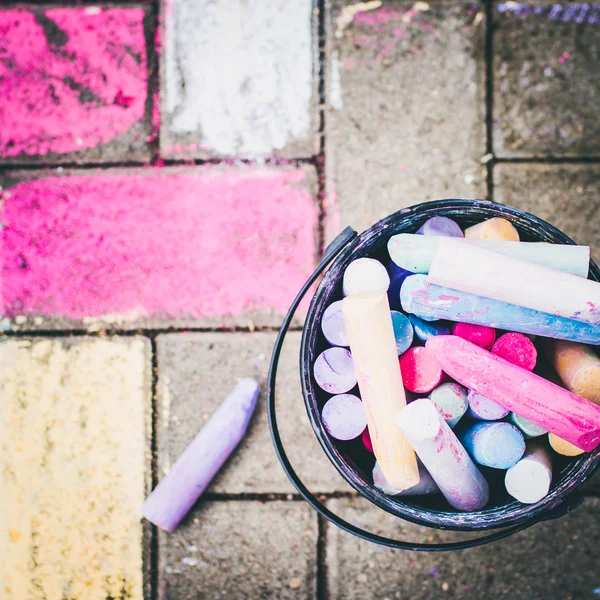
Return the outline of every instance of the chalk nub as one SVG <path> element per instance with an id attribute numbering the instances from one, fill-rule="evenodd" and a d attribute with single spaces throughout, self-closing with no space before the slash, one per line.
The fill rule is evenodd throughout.
<path id="1" fill-rule="evenodd" d="M 343 292 L 344 296 L 354 295 L 361 293 L 379 291 L 387 292 L 390 284 L 390 279 L 386 269 L 379 261 L 369 258 L 360 258 L 351 262 L 345 270 L 343 278 Z"/>
<path id="2" fill-rule="evenodd" d="M 427 282 L 478 295 L 571 319 L 587 322 L 596 325 L 600 325 L 600 283 L 485 250 L 453 238 L 439 238 L 438 250 L 432 262 Z"/>
<path id="3" fill-rule="evenodd" d="M 254 379 L 246 378 L 239 383 L 219 407 L 146 500 L 142 508 L 142 515 L 157 526 L 167 531 L 173 531 L 203 492 L 245 434 L 256 405 L 259 392 L 259 385 Z"/>
<path id="4" fill-rule="evenodd" d="M 508 415 L 510 411 L 503 406 L 472 390 L 468 390 L 468 399 L 469 405 L 468 414 L 469 416 L 478 420 L 493 421 L 502 419 Z"/>
<path id="5" fill-rule="evenodd" d="M 523 434 L 526 439 L 538 437 L 547 433 L 547 431 L 543 428 L 513 412 L 509 413 L 509 421 L 519 429 Z"/>
<path id="6" fill-rule="evenodd" d="M 401 301 L 403 310 L 428 320 L 443 319 L 483 325 L 520 332 L 527 334 L 577 341 L 593 344 L 600 344 L 600 327 L 587 323 L 561 317 L 468 293 L 428 283 L 426 275 L 413 275 L 405 280 L 401 289 Z"/>
<path id="7" fill-rule="evenodd" d="M 526 336 L 520 333 L 510 332 L 499 337 L 496 341 L 491 349 L 492 353 L 504 359 L 513 364 L 532 372 L 537 362 L 537 351 L 532 341 Z"/>
<path id="8" fill-rule="evenodd" d="M 409 349 L 412 344 L 414 335 L 413 328 L 409 320 L 404 314 L 397 311 L 391 311 L 391 315 L 397 350 L 397 354 L 401 355 Z"/>
<path id="9" fill-rule="evenodd" d="M 436 216 L 428 219 L 416 232 L 417 235 L 452 237 L 463 238 L 464 234 L 459 226 L 456 222 L 449 218 L 441 216 Z"/>
<path id="10" fill-rule="evenodd" d="M 321 389 L 332 394 L 339 394 L 347 392 L 354 388 L 357 382 L 355 367 L 351 353 L 345 348 L 334 347 L 325 350 L 316 358 L 313 368 L 313 372 L 315 380 Z"/>
<path id="11" fill-rule="evenodd" d="M 427 341 L 426 348 L 431 351 L 445 372 L 459 383 L 479 393 L 586 451 L 592 451 L 600 442 L 600 407 L 530 372 L 520 368 L 456 336 L 438 336 Z"/>
<path id="12" fill-rule="evenodd" d="M 550 453 L 542 444 L 536 441 L 527 443 L 527 449 L 522 459 L 505 473 L 505 486 L 509 494 L 517 500 L 526 504 L 532 504 L 538 502 L 548 494 L 552 479 L 552 463 Z"/>
<path id="13" fill-rule="evenodd" d="M 600 404 L 600 359 L 591 347 L 586 345 L 558 340 L 547 339 L 542 341 L 542 349 L 567 389 L 596 404 Z"/>
<path id="14" fill-rule="evenodd" d="M 584 453 L 584 450 L 583 450 L 554 434 L 550 433 L 548 436 L 549 443 L 552 449 L 559 454 L 570 457 L 578 456 Z"/>
<path id="15" fill-rule="evenodd" d="M 472 226 L 465 230 L 464 235 L 466 239 L 489 240 L 502 240 L 516 242 L 520 242 L 520 237 L 518 232 L 514 226 L 507 219 L 495 217 Z"/>
<path id="16" fill-rule="evenodd" d="M 449 328 L 446 327 L 435 322 L 428 322 L 412 314 L 411 313 L 408 317 L 413 327 L 414 333 L 420 341 L 424 342 L 431 337 L 442 335 L 447 335 L 451 333 Z"/>
<path id="17" fill-rule="evenodd" d="M 478 422 L 461 429 L 457 433 L 458 438 L 474 461 L 483 466 L 498 469 L 508 469 L 517 463 L 523 455 L 526 445 L 523 435 L 514 425 L 504 422 Z"/>
<path id="18" fill-rule="evenodd" d="M 367 416 L 367 421 L 375 456 L 390 484 L 397 489 L 407 489 L 417 484 L 419 479 L 416 457 L 410 445 L 395 425 L 395 415 L 407 403 L 399 367 L 396 344 L 387 296 L 384 291 L 348 296 L 342 302 L 342 308 L 347 329 L 360 392 Z"/>
<path id="19" fill-rule="evenodd" d="M 341 308 L 341 301 L 335 301 L 326 308 L 321 319 L 321 328 L 324 336 L 328 343 L 334 346 L 348 347 L 349 343 Z"/>
<path id="20" fill-rule="evenodd" d="M 354 439 L 363 433 L 366 427 L 366 416 L 363 404 L 360 398 L 351 394 L 340 394 L 334 396 L 327 401 L 323 407 L 321 416 L 323 424 L 328 433 L 334 438 L 340 440 L 349 440 Z"/>
<path id="21" fill-rule="evenodd" d="M 486 505 L 489 495 L 488 485 L 485 479 L 429 398 L 423 398 L 414 401 L 399 412 L 396 417 L 398 425 L 410 442 L 424 465 L 451 506 L 461 511 L 472 511 L 481 509 Z"/>
<path id="22" fill-rule="evenodd" d="M 442 416 L 451 428 L 455 427 L 467 410 L 469 405 L 467 397 L 467 390 L 458 384 L 449 382 L 441 384 L 437 387 L 429 394 L 429 398 L 434 404 Z"/>
<path id="23" fill-rule="evenodd" d="M 452 331 L 453 335 L 460 337 L 478 346 L 487 350 L 491 348 L 496 338 L 496 332 L 494 328 L 486 326 L 459 322 L 453 325 Z"/>
<path id="24" fill-rule="evenodd" d="M 427 351 L 425 347 L 419 346 L 415 346 L 406 351 L 400 358 L 400 368 L 404 385 L 406 389 L 417 394 L 430 392 L 439 385 L 443 378 L 443 374 L 442 370 L 432 354 Z"/>
<path id="25" fill-rule="evenodd" d="M 378 463 L 376 462 L 373 469 L 373 484 L 384 493 L 388 495 L 413 496 L 414 495 L 426 495 L 439 493 L 439 488 L 431 476 L 419 461 L 418 467 L 420 479 L 418 484 L 406 490 L 399 490 L 392 487 L 386 479 Z"/>

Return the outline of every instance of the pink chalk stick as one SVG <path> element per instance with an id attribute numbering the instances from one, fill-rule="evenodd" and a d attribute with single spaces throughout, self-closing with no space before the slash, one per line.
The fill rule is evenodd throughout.
<path id="1" fill-rule="evenodd" d="M 128 172 L 113 169 L 109 174 L 51 177 L 23 181 L 0 192 L 3 201 L 0 220 L 5 226 L 0 232 L 0 252 L 3 262 L 0 314 L 76 318 L 126 314 L 141 318 L 222 318 L 256 311 L 284 314 L 296 293 L 313 270 L 315 251 L 314 232 L 317 216 L 313 198 L 303 181 L 304 171 L 287 169 L 249 169 L 239 170 L 210 168 L 182 173 L 167 168 Z"/>
<path id="2" fill-rule="evenodd" d="M 367 428 L 365 428 L 361 436 L 361 439 L 365 447 L 370 453 L 374 453 L 373 447 L 369 431 L 367 426 Z"/>
<path id="3" fill-rule="evenodd" d="M 510 332 L 499 337 L 492 347 L 491 352 L 509 362 L 529 371 L 533 371 L 537 360 L 537 351 L 532 341 L 526 336 L 520 333 Z"/>
<path id="4" fill-rule="evenodd" d="M 37 155 L 74 152 L 104 144 L 129 130 L 144 117 L 147 94 L 147 55 L 143 23 L 145 14 L 141 8 L 58 8 L 36 13 L 24 10 L 0 11 L 0 34 L 3 60 L 0 67 L 0 156 Z"/>
<path id="5" fill-rule="evenodd" d="M 438 386 L 442 380 L 443 376 L 442 370 L 432 354 L 424 347 L 412 347 L 400 357 L 400 367 L 403 383 L 406 389 L 415 393 L 428 393 Z"/>
<path id="6" fill-rule="evenodd" d="M 600 407 L 532 373 L 514 365 L 456 336 L 438 336 L 427 341 L 426 345 L 446 373 L 463 385 L 479 393 L 586 451 L 592 451 L 600 442 Z"/>
<path id="7" fill-rule="evenodd" d="M 496 338 L 496 333 L 495 329 L 487 326 L 464 323 L 457 323 L 453 325 L 452 331 L 453 335 L 460 337 L 474 344 L 487 350 L 491 348 Z"/>

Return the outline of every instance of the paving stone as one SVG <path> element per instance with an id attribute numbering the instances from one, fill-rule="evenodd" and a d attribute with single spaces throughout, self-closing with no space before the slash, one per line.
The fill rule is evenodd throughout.
<path id="1" fill-rule="evenodd" d="M 241 0 L 223 4 L 209 0 L 172 0 L 164 14 L 162 69 L 161 148 L 163 156 L 204 158 L 215 157 L 259 157 L 272 155 L 293 158 L 313 156 L 318 152 L 318 117 L 317 11 L 313 0 L 279 0 L 275 2 L 251 4 Z"/>
<path id="2" fill-rule="evenodd" d="M 600 206 L 600 167 L 588 164 L 584 165 L 499 164 L 494 168 L 495 190 L 495 200 L 520 208 L 548 221 L 568 235 L 578 243 L 591 246 L 592 256 L 597 262 L 600 258 L 600 221 L 597 216 Z"/>
<path id="3" fill-rule="evenodd" d="M 597 100 L 600 95 L 600 8 L 597 4 L 535 2 L 530 4 L 502 3 L 496 5 L 495 19 L 494 100 L 494 148 L 497 155 L 513 157 L 532 155 L 575 156 L 600 154 L 600 108 Z"/>
<path id="4" fill-rule="evenodd" d="M 4 178 L 0 199 L 5 201 L 0 219 L 4 226 L 0 240 L 0 254 L 4 263 L 2 304 L 0 312 L 10 319 L 4 323 L 16 329 L 86 328 L 90 329 L 155 327 L 279 325 L 295 295 L 313 270 L 316 253 L 317 206 L 315 200 L 315 173 L 313 167 L 233 168 L 209 166 L 196 168 L 112 169 L 108 171 L 13 173 Z"/>
<path id="5" fill-rule="evenodd" d="M 265 395 L 267 371 L 275 338 L 275 333 L 258 332 L 254 333 L 195 333 L 162 335 L 158 337 L 159 397 L 159 469 L 162 477 L 241 378 L 250 376 L 257 378 L 261 384 L 261 393 L 256 411 L 245 439 L 209 487 L 210 493 L 290 493 L 295 491 L 279 463 L 271 440 L 266 413 Z M 311 428 L 303 401 L 298 370 L 300 332 L 291 332 L 285 343 L 278 374 L 277 393 L 277 412 L 282 438 L 295 468 L 313 492 L 351 491 L 349 487 L 326 458 Z"/>
<path id="6" fill-rule="evenodd" d="M 500 542 L 465 551 L 437 554 L 412 553 L 387 549 L 355 538 L 331 525 L 327 526 L 328 581 L 331 600 L 348 600 L 370 598 L 384 599 L 437 600 L 441 598 L 524 598 L 531 600 L 594 598 L 598 584 L 595 566 L 599 557 L 598 544 L 600 540 L 597 523 L 600 512 L 600 500 L 588 498 L 583 506 L 561 519 L 542 523 Z M 468 535 L 423 528 L 394 518 L 362 499 L 329 501 L 329 506 L 350 521 L 377 533 L 428 543 L 457 541 L 459 535 L 464 539 Z"/>
<path id="7" fill-rule="evenodd" d="M 298 502 L 227 501 L 223 502 L 203 502 L 192 511 L 180 527 L 172 534 L 160 533 L 160 565 L 159 600 L 208 600 L 220 598 L 235 599 L 313 599 L 316 591 L 317 516 L 307 504 Z"/>
<path id="8" fill-rule="evenodd" d="M 133 160 L 146 160 L 150 158 L 150 142 L 153 138 L 150 116 L 151 108 L 148 96 L 148 66 L 146 36 L 149 30 L 151 18 L 147 7 L 132 5 L 128 7 L 34 7 L 0 10 L 0 35 L 3 59 L 0 71 L 0 163 L 39 162 L 43 163 Z"/>
<path id="9" fill-rule="evenodd" d="M 377 2 L 358 4 L 348 0 L 342 4 L 334 2 L 329 23 L 327 118 L 327 223 L 329 239 L 348 224 L 360 231 L 382 218 L 402 208 L 428 200 L 457 197 L 485 197 L 485 177 L 480 160 L 485 152 L 483 64 L 483 39 L 485 23 L 481 7 L 471 2 L 420 3 L 391 1 L 373 10 L 363 10 L 381 4 Z"/>
<path id="10" fill-rule="evenodd" d="M 143 599 L 143 531 L 139 510 L 149 485 L 150 385 L 150 346 L 147 340 L 135 337 L 115 339 L 62 338 L 58 339 L 9 339 L 0 344 L 0 385 L 2 400 L 0 419 L 0 573 L 0 596 L 8 600 L 43 599 L 52 600 L 69 599 L 104 600 L 111 598 Z"/>

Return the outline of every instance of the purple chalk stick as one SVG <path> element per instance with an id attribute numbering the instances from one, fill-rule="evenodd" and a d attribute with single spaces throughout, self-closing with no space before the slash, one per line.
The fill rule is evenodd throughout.
<path id="1" fill-rule="evenodd" d="M 361 435 L 367 426 L 366 413 L 361 399 L 354 395 L 350 394 L 340 394 L 334 396 L 327 401 L 323 408 L 321 415 L 324 427 L 333 438 L 340 440 L 349 440 L 354 439 Z"/>
<path id="2" fill-rule="evenodd" d="M 469 408 L 468 413 L 469 416 L 478 420 L 495 421 L 506 417 L 510 411 L 504 407 L 478 393 L 473 390 L 469 390 L 468 395 Z"/>
<path id="3" fill-rule="evenodd" d="M 313 369 L 314 378 L 319 386 L 325 391 L 334 394 L 340 394 L 350 391 L 357 383 L 357 379 L 351 353 L 346 348 L 333 347 L 322 352 L 315 361 Z"/>
<path id="4" fill-rule="evenodd" d="M 324 336 L 331 346 L 349 346 L 349 342 L 343 315 L 341 310 L 342 300 L 333 303 L 327 307 L 323 314 L 321 322 L 321 328 Z"/>
<path id="5" fill-rule="evenodd" d="M 169 532 L 174 530 L 206 488 L 245 434 L 256 405 L 259 392 L 259 384 L 253 379 L 245 377 L 233 390 L 190 444 L 146 500 L 142 508 L 142 515 L 155 525 Z"/>
<path id="6" fill-rule="evenodd" d="M 456 222 L 446 217 L 436 216 L 427 220 L 419 229 L 416 233 L 420 235 L 447 237 L 453 237 L 464 238 L 464 233 Z"/>
<path id="7" fill-rule="evenodd" d="M 391 310 L 401 310 L 400 291 L 403 283 L 406 278 L 414 274 L 414 273 L 396 265 L 393 261 L 389 261 L 387 268 L 387 271 L 390 278 L 390 285 L 388 289 L 388 298 Z"/>

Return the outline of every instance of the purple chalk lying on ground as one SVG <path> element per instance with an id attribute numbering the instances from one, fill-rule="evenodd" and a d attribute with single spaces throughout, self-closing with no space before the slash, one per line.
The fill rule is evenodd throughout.
<path id="1" fill-rule="evenodd" d="M 479 422 L 457 431 L 457 435 L 466 450 L 476 463 L 485 466 L 498 469 L 509 469 L 519 461 L 525 452 L 526 446 L 523 434 L 512 424 L 504 422 Z"/>
<path id="2" fill-rule="evenodd" d="M 413 314 L 409 314 L 408 318 L 413 327 L 414 333 L 420 341 L 425 342 L 432 337 L 443 335 L 450 335 L 450 328 L 441 325 L 435 322 L 427 322 Z"/>
<path id="3" fill-rule="evenodd" d="M 321 322 L 321 328 L 324 336 L 331 346 L 340 346 L 345 347 L 349 346 L 349 342 L 345 324 L 341 308 L 342 303 L 341 300 L 333 303 L 327 307 L 323 314 Z"/>
<path id="4" fill-rule="evenodd" d="M 395 311 L 390 311 L 391 313 L 393 329 L 396 343 L 397 352 L 399 356 L 408 350 L 412 344 L 413 340 L 413 328 L 408 318 L 402 313 Z"/>
<path id="5" fill-rule="evenodd" d="M 333 438 L 340 440 L 349 440 L 354 439 L 361 435 L 367 426 L 366 413 L 361 399 L 354 395 L 350 394 L 340 394 L 334 396 L 327 401 L 323 407 L 321 416 L 324 427 Z"/>
<path id="6" fill-rule="evenodd" d="M 420 478 L 419 483 L 409 489 L 403 490 L 399 490 L 391 486 L 385 477 L 378 463 L 376 461 L 373 471 L 373 483 L 379 490 L 388 495 L 399 495 L 403 496 L 424 495 L 434 494 L 440 492 L 439 488 L 431 476 L 422 463 L 418 461 L 419 474 Z"/>
<path id="7" fill-rule="evenodd" d="M 468 395 L 469 406 L 468 413 L 469 416 L 478 420 L 495 421 L 506 417 L 510 411 L 504 407 L 478 393 L 473 390 L 469 390 Z"/>
<path id="8" fill-rule="evenodd" d="M 206 488 L 245 434 L 256 405 L 259 392 L 259 385 L 254 379 L 246 378 L 237 385 L 190 444 L 146 500 L 142 508 L 142 514 L 148 521 L 169 532 L 174 530 Z"/>
<path id="9" fill-rule="evenodd" d="M 463 238 L 464 236 L 463 232 L 456 222 L 449 218 L 441 216 L 435 216 L 427 220 L 419 229 L 416 233 L 420 235 L 430 236 L 453 237 Z"/>
<path id="10" fill-rule="evenodd" d="M 341 394 L 347 392 L 356 386 L 357 379 L 353 361 L 350 351 L 344 348 L 334 347 L 326 350 L 321 353 L 315 361 L 313 369 L 314 378 L 319 386 L 325 391 L 334 394 Z"/>

